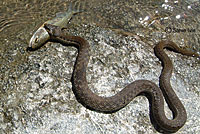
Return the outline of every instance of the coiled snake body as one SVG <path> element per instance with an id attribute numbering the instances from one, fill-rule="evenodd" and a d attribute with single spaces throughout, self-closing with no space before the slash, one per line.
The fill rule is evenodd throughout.
<path id="1" fill-rule="evenodd" d="M 186 111 L 183 105 L 173 90 L 170 84 L 170 79 L 172 72 L 173 67 L 172 63 L 168 57 L 163 50 L 164 48 L 168 48 L 172 50 L 185 55 L 199 57 L 199 55 L 195 53 L 180 49 L 176 44 L 170 41 L 162 41 L 158 43 L 154 49 L 157 57 L 161 60 L 163 65 L 163 69 L 160 78 L 160 88 L 152 82 L 147 80 L 139 80 L 135 81 L 128 85 L 123 89 L 115 95 L 110 97 L 101 97 L 95 94 L 89 89 L 86 77 L 86 70 L 89 60 L 90 55 L 89 54 L 89 46 L 88 42 L 84 39 L 80 37 L 76 36 L 72 36 L 66 35 L 65 31 L 59 27 L 49 24 L 45 24 L 45 29 L 49 32 L 51 41 L 58 42 L 64 45 L 68 45 L 70 44 L 78 48 L 78 54 L 74 68 L 72 79 L 73 91 L 78 101 L 87 108 L 97 111 L 105 113 L 110 113 L 115 112 L 126 106 L 126 105 L 136 97 L 140 95 L 143 95 L 147 97 L 150 103 L 150 111 L 151 119 L 153 123 L 155 128 L 160 131 L 169 132 L 175 132 L 179 130 L 185 123 L 187 118 Z M 163 95 L 173 113 L 173 120 L 167 118 L 164 111 L 164 102 Z"/>

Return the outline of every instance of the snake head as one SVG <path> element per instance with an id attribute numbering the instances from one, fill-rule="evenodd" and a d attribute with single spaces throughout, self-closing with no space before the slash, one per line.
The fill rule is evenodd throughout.
<path id="1" fill-rule="evenodd" d="M 58 26 L 50 24 L 44 24 L 44 27 L 49 34 L 50 36 L 59 37 L 61 34 L 62 36 L 62 28 Z"/>

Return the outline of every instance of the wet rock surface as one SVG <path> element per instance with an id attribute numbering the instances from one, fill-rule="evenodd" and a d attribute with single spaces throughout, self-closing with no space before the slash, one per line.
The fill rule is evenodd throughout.
<path id="1" fill-rule="evenodd" d="M 57 43 L 53 43 L 49 42 L 39 49 L 35 51 L 26 51 L 29 39 L 37 28 L 45 21 L 53 17 L 55 13 L 66 10 L 69 2 L 64 3 L 56 1 L 51 1 L 39 3 L 39 1 L 18 3 L 12 3 L 4 0 L 0 5 L 8 8 L 1 8 L 2 16 L 0 19 L 0 83 L 0 133 L 4 134 L 11 133 L 22 134 L 29 133 L 50 134 L 80 133 L 84 134 L 89 133 L 158 133 L 153 127 L 149 118 L 149 104 L 146 98 L 140 96 L 136 98 L 127 106 L 118 112 L 111 114 L 104 114 L 89 110 L 78 103 L 72 91 L 71 78 L 74 64 L 77 54 L 77 50 L 73 47 L 67 47 Z M 100 1 L 93 0 L 87 2 L 86 11 L 73 17 L 67 29 L 70 34 L 80 36 L 86 39 L 90 43 L 91 55 L 87 71 L 87 77 L 89 86 L 92 91 L 101 96 L 112 96 L 118 92 L 127 85 L 132 82 L 139 79 L 145 79 L 150 80 L 158 84 L 158 80 L 162 67 L 159 60 L 155 56 L 153 50 L 155 43 L 163 39 L 168 39 L 172 40 L 185 49 L 200 52 L 199 37 L 199 3 L 188 1 L 190 3 L 177 3 L 149 1 L 120 1 L 116 0 L 106 1 Z M 200 83 L 199 79 L 200 73 L 200 63 L 199 59 L 180 55 L 173 52 L 167 51 L 167 53 L 173 62 L 174 66 L 174 71 L 171 80 L 172 86 L 182 102 L 186 109 L 188 116 L 187 123 L 176 133 L 196 133 L 200 132 L 199 124 L 200 124 L 199 110 L 200 106 Z M 170 119 L 171 113 L 165 104 L 166 114 Z M 6 23 L 9 19 L 17 22 L 9 25 Z M 27 19 L 22 19 L 23 14 L 25 16 L 32 15 Z M 167 27 L 175 31 L 166 31 Z M 191 5 L 191 9 L 186 8 Z M 8 16 L 10 12 L 14 14 Z M 41 7 L 43 10 L 38 12 Z M 24 25 L 20 24 L 22 21 Z"/>

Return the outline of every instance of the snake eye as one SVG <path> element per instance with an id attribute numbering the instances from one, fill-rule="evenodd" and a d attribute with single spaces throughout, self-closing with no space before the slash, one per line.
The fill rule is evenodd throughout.
<path id="1" fill-rule="evenodd" d="M 38 37 L 36 37 L 35 42 L 36 43 L 38 43 L 39 40 Z"/>

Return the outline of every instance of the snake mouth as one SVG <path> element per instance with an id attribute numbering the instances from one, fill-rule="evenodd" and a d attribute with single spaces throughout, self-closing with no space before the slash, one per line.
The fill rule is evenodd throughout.
<path id="1" fill-rule="evenodd" d="M 50 36 L 54 35 L 52 36 L 56 37 L 61 36 L 59 35 L 63 32 L 62 31 L 63 28 L 55 25 L 49 24 L 44 24 L 44 28 L 46 31 L 46 33 L 47 31 Z"/>

